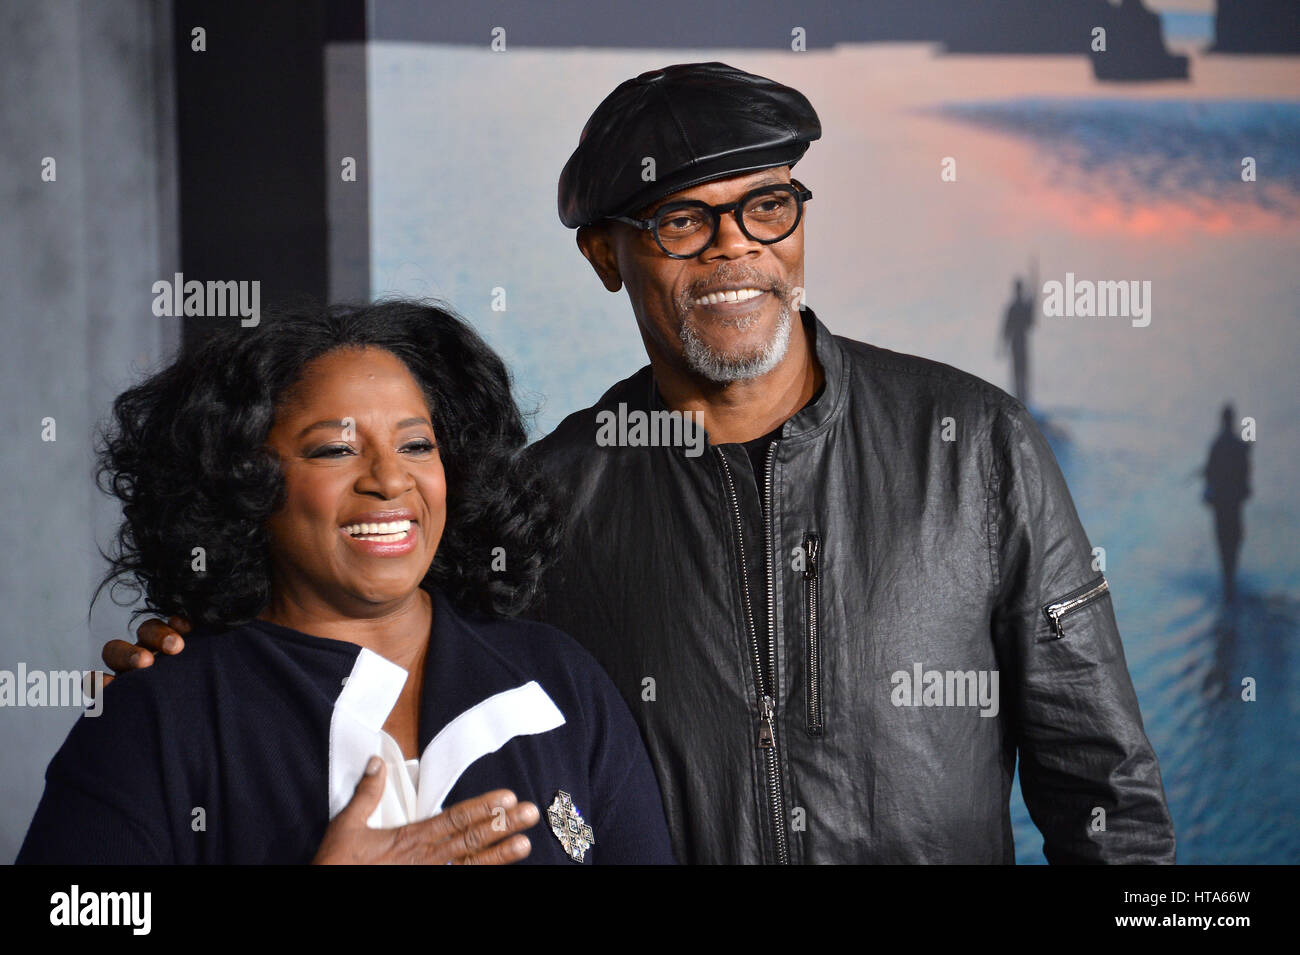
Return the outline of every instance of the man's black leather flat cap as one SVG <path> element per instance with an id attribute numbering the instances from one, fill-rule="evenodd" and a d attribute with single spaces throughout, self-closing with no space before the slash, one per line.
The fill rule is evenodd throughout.
<path id="1" fill-rule="evenodd" d="M 618 86 L 595 110 L 581 133 L 580 142 L 561 173 L 558 191 L 558 213 L 565 227 L 576 228 L 609 216 L 630 214 L 661 197 L 710 180 L 782 165 L 793 166 L 821 134 L 820 121 L 808 100 L 796 90 L 718 62 L 676 65 L 645 73 Z"/>

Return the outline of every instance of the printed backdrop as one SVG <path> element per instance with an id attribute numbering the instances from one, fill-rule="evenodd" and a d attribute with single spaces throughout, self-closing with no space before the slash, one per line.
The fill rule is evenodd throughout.
<path id="1" fill-rule="evenodd" d="M 646 362 L 626 296 L 606 294 L 555 215 L 557 176 L 591 110 L 619 81 L 671 63 L 716 60 L 793 85 L 809 96 L 825 131 L 795 172 L 814 194 L 806 219 L 808 302 L 835 333 L 955 365 L 1011 390 L 1010 365 L 998 342 L 1015 281 L 1132 280 L 1151 283 L 1150 324 L 1140 328 L 1124 317 L 1039 317 L 1028 338 L 1031 408 L 1052 442 L 1094 546 L 1103 547 L 1118 619 L 1149 735 L 1159 757 L 1184 863 L 1300 862 L 1300 573 L 1296 372 L 1300 354 L 1300 152 L 1300 72 L 1293 57 L 1207 55 L 1213 20 L 1193 2 L 1163 18 L 1169 48 L 1190 55 L 1190 80 L 1102 84 L 1085 56 L 952 55 L 929 43 L 845 44 L 797 53 L 731 49 L 512 48 L 375 41 L 368 48 L 372 293 L 443 297 L 468 317 L 510 362 L 538 437 Z M 1257 425 L 1237 605 L 1224 609 L 1211 521 L 1199 477 L 1225 401 Z M 1013 803 L 1019 861 L 1042 862 L 1041 843 L 1016 790 Z M 1255 159 L 1256 181 L 1242 181 L 1242 158 Z M 1244 678 L 1256 680 L 1256 703 L 1242 700 Z M 940 178 L 944 157 L 955 159 L 955 181 Z M 491 309 L 497 288 L 505 290 L 505 311 Z"/>

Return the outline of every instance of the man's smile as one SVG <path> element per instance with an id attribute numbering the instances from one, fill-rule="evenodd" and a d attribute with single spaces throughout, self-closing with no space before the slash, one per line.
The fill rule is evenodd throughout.
<path id="1" fill-rule="evenodd" d="M 756 300 L 767 294 L 767 290 L 751 287 L 739 287 L 711 292 L 697 298 L 691 303 L 693 308 L 710 307 L 716 307 L 722 310 L 727 310 L 725 306 L 739 305 Z"/>

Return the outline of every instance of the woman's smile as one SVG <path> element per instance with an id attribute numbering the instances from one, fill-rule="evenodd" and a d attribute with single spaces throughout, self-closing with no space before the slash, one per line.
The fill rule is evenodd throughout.
<path id="1" fill-rule="evenodd" d="M 418 521 L 411 510 L 399 511 L 369 512 L 352 516 L 347 524 L 340 527 L 340 531 L 349 543 L 365 555 L 382 558 L 403 556 L 416 550 L 419 530 Z"/>

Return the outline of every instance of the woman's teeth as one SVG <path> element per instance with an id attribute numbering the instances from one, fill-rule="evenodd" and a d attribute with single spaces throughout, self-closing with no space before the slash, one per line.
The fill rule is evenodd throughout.
<path id="1" fill-rule="evenodd" d="M 711 293 L 695 300 L 694 307 L 718 304 L 745 301 L 763 294 L 764 290 L 750 288 Z"/>
<path id="2" fill-rule="evenodd" d="M 404 539 L 410 531 L 412 522 L 408 520 L 377 523 L 362 523 L 344 526 L 343 530 L 355 539 L 379 542 L 394 542 Z"/>

